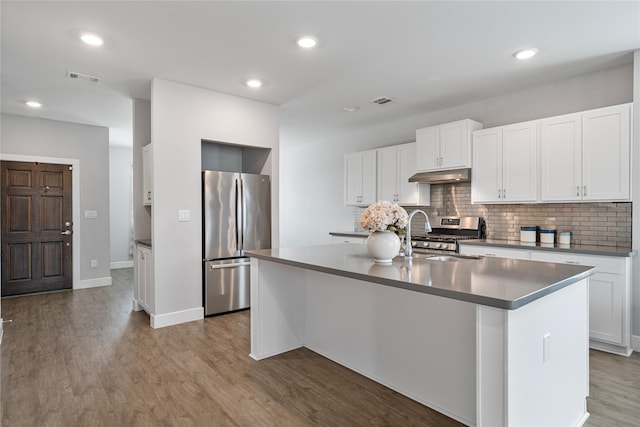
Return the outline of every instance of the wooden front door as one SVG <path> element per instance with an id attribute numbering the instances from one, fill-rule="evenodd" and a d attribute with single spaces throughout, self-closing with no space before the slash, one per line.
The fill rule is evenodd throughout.
<path id="1" fill-rule="evenodd" d="M 72 169 L 70 165 L 1 161 L 1 178 L 2 266 L 1 295 L 5 296 L 68 289 L 72 288 Z"/>

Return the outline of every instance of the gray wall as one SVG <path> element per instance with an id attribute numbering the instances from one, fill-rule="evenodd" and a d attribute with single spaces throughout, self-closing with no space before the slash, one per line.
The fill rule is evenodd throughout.
<path id="1" fill-rule="evenodd" d="M 132 195 L 132 147 L 109 147 L 110 209 L 110 259 L 112 268 L 132 267 L 133 257 L 130 253 L 131 242 L 133 238 L 132 207 Z"/>
<path id="2" fill-rule="evenodd" d="M 133 106 L 133 157 L 134 169 L 133 190 L 134 194 L 133 198 L 134 220 L 134 237 L 136 240 L 141 239 L 151 239 L 151 207 L 147 207 L 143 206 L 143 191 L 142 148 L 151 142 L 151 126 L 150 119 L 151 111 L 150 100 L 134 99 Z"/>
<path id="3" fill-rule="evenodd" d="M 80 248 L 73 248 L 80 251 L 80 279 L 84 280 L 110 277 L 109 222 L 109 161 L 108 132 L 107 128 L 34 118 L 2 114 L 1 125 L 2 155 L 7 154 L 78 159 L 80 166 Z M 98 212 L 98 219 L 84 219 L 84 210 L 94 210 Z M 90 262 L 93 258 L 99 262 L 97 268 L 90 268 Z M 74 224 L 74 228 L 77 233 L 79 228 Z"/>
<path id="4" fill-rule="evenodd" d="M 154 280 L 152 316 L 152 326 L 157 327 L 203 318 L 202 295 L 202 279 L 201 144 L 202 140 L 213 141 L 272 150 L 261 172 L 272 176 L 272 230 L 274 246 L 278 244 L 279 152 L 279 108 L 273 105 L 154 78 L 151 88 L 151 136 L 153 143 L 153 188 L 152 229 L 154 268 Z M 186 222 L 178 221 L 178 210 L 190 210 L 191 220 Z"/>
<path id="5" fill-rule="evenodd" d="M 636 203 L 636 207 L 633 211 L 632 216 L 632 234 L 633 248 L 640 253 L 640 209 L 637 202 L 640 201 L 640 50 L 636 50 L 634 54 L 633 91 L 634 102 L 632 119 L 633 125 L 633 138 L 634 144 L 633 153 L 632 172 L 633 176 L 632 185 L 633 199 Z M 632 332 L 635 336 L 636 342 L 633 343 L 636 350 L 640 351 L 640 256 L 636 256 L 632 262 L 632 274 L 633 280 L 632 289 L 633 307 L 632 311 L 633 315 L 633 323 Z"/>

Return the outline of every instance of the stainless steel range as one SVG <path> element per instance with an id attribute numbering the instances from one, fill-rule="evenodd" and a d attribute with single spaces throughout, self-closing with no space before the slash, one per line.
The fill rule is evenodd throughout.
<path id="1" fill-rule="evenodd" d="M 479 239 L 486 237 L 486 225 L 484 219 L 480 217 L 459 217 L 446 216 L 429 218 L 432 228 L 432 232 L 424 235 L 415 235 L 411 236 L 411 245 L 415 253 L 425 252 L 459 252 L 459 246 L 458 242 L 462 240 Z"/>

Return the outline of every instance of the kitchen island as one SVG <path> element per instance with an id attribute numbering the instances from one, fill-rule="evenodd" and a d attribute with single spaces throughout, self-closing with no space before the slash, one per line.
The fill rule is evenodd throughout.
<path id="1" fill-rule="evenodd" d="M 397 256 L 390 265 L 375 264 L 368 256 L 366 246 L 357 244 L 333 245 L 251 251 L 251 357 L 259 360 L 303 346 L 469 426 L 580 425 L 587 419 L 586 400 L 588 393 L 588 277 L 593 272 L 591 267 L 494 258 L 414 258 L 410 260 Z"/>

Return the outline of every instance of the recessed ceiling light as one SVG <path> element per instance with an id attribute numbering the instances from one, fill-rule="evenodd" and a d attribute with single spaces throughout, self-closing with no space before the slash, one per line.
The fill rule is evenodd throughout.
<path id="1" fill-rule="evenodd" d="M 80 39 L 85 43 L 94 46 L 98 46 L 103 45 L 103 39 L 97 35 L 88 33 L 85 33 L 80 36 Z"/>
<path id="2" fill-rule="evenodd" d="M 262 81 L 261 81 L 257 79 L 250 79 L 246 81 L 246 85 L 252 88 L 259 88 L 263 85 Z"/>
<path id="3" fill-rule="evenodd" d="M 299 47 L 307 49 L 312 48 L 316 46 L 318 42 L 317 38 L 313 36 L 302 36 L 302 37 L 297 38 L 296 43 Z"/>
<path id="4" fill-rule="evenodd" d="M 359 110 L 359 106 L 348 106 L 350 107 L 345 107 L 343 111 L 352 112 Z"/>
<path id="5" fill-rule="evenodd" d="M 32 108 L 38 108 L 42 107 L 42 104 L 36 101 L 28 101 L 27 100 L 26 105 Z"/>
<path id="6" fill-rule="evenodd" d="M 527 48 L 529 49 L 525 49 L 517 51 L 513 54 L 514 57 L 521 60 L 525 59 L 529 59 L 537 54 L 537 49 L 533 48 Z"/>

